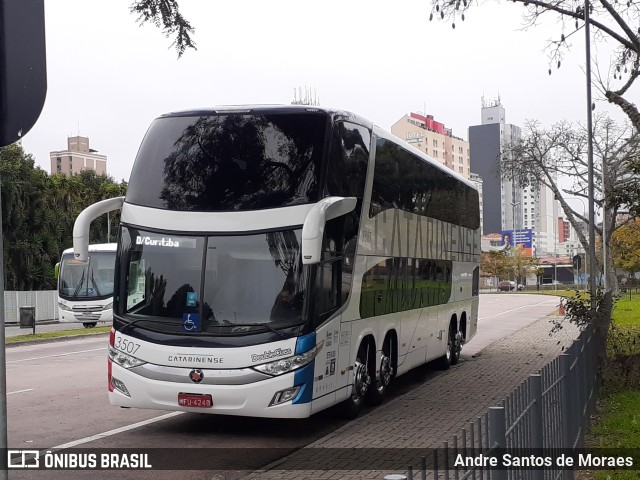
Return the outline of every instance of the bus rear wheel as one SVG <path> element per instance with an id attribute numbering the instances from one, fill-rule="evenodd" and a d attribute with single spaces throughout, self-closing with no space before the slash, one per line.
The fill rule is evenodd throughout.
<path id="1" fill-rule="evenodd" d="M 369 402 L 374 405 L 379 405 L 382 401 L 389 388 L 393 378 L 395 377 L 396 370 L 395 361 L 395 356 L 394 348 L 395 344 L 390 336 L 387 336 L 383 344 L 381 355 L 379 375 L 376 379 L 375 387 L 370 389 Z"/>
<path id="2" fill-rule="evenodd" d="M 365 399 L 371 383 L 371 378 L 369 366 L 369 341 L 362 343 L 359 347 L 354 367 L 354 380 L 351 395 L 343 404 L 343 414 L 348 418 L 353 418 L 357 417 L 363 407 Z"/>
<path id="3" fill-rule="evenodd" d="M 446 351 L 444 355 L 438 359 L 438 367 L 443 370 L 448 369 L 451 365 L 455 365 L 459 362 L 462 343 L 461 341 L 462 337 L 461 332 L 456 331 L 456 327 L 454 322 L 452 322 L 448 331 L 448 337 Z"/>
<path id="4" fill-rule="evenodd" d="M 94 328 L 97 324 L 97 322 L 86 322 L 88 323 L 83 323 L 84 328 L 91 329 L 89 328 Z"/>

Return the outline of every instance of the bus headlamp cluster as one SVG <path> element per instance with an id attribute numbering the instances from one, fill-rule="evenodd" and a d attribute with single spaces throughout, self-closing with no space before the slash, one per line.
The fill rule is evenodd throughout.
<path id="1" fill-rule="evenodd" d="M 125 368 L 132 368 L 146 363 L 146 362 L 118 350 L 109 345 L 109 358 L 115 363 Z"/>
<path id="2" fill-rule="evenodd" d="M 316 357 L 318 350 L 317 346 L 302 354 L 278 360 L 264 364 L 252 367 L 256 370 L 275 376 L 281 375 L 300 368 L 311 362 Z"/>
<path id="3" fill-rule="evenodd" d="M 109 310 L 113 308 L 113 302 L 111 302 L 103 306 L 103 310 Z"/>
<path id="4" fill-rule="evenodd" d="M 60 309 L 66 311 L 72 311 L 72 308 L 69 306 L 61 302 L 58 303 Z"/>

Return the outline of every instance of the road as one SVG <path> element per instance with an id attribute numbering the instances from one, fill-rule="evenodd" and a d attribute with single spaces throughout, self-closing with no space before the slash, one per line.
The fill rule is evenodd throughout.
<path id="1" fill-rule="evenodd" d="M 238 478 L 332 432 L 345 423 L 331 409 L 305 420 L 274 420 L 123 409 L 109 405 L 106 393 L 106 336 L 26 346 L 7 349 L 8 434 L 10 448 L 22 449 L 79 448 L 175 448 L 192 449 L 213 447 L 235 449 L 225 451 L 229 469 L 217 472 L 227 480 Z M 482 294 L 478 334 L 463 350 L 462 361 L 473 361 L 473 356 L 480 354 L 483 348 L 554 310 L 559 302 L 556 297 L 508 294 Z M 184 471 L 92 471 L 92 479 L 135 478 L 161 480 L 175 478 L 199 480 L 222 478 L 209 471 Z M 394 396 L 402 395 L 440 373 L 427 365 L 398 378 Z M 87 478 L 87 471 L 11 471 L 10 479 Z"/>

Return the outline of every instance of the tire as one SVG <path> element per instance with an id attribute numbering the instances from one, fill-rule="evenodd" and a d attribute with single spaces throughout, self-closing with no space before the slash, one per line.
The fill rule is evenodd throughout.
<path id="1" fill-rule="evenodd" d="M 461 336 L 460 332 L 456 332 L 454 323 L 451 323 L 448 330 L 448 336 L 446 353 L 438 359 L 438 368 L 442 370 L 447 370 L 451 365 L 455 365 L 459 362 L 461 347 Z"/>
<path id="2" fill-rule="evenodd" d="M 462 333 L 459 331 L 455 333 L 454 342 L 454 348 L 451 357 L 451 365 L 455 365 L 459 363 L 461 353 L 462 345 Z"/>
<path id="3" fill-rule="evenodd" d="M 91 329 L 89 328 L 94 328 L 97 324 L 97 322 L 86 322 L 88 323 L 83 323 L 84 328 Z"/>
<path id="4" fill-rule="evenodd" d="M 392 381 L 396 373 L 396 369 L 394 356 L 395 352 L 394 351 L 395 345 L 391 337 L 387 336 L 383 344 L 380 365 L 380 374 L 376 378 L 375 384 L 369 390 L 368 402 L 372 405 L 378 405 L 383 401 L 384 397 L 388 391 Z"/>
<path id="5" fill-rule="evenodd" d="M 370 345 L 369 341 L 364 341 L 359 347 L 354 366 L 354 378 L 351 396 L 342 403 L 342 412 L 345 417 L 351 419 L 357 417 L 362 409 L 371 383 L 371 378 L 368 363 Z"/>

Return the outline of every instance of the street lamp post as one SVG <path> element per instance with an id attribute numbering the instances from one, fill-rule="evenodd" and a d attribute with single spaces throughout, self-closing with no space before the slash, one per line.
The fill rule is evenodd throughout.
<path id="1" fill-rule="evenodd" d="M 587 206 L 585 203 L 584 199 L 579 197 L 572 197 L 571 200 L 576 200 L 581 202 L 583 206 L 583 216 L 582 214 L 583 219 L 587 219 L 587 233 L 588 235 L 589 225 L 587 217 Z M 578 271 L 577 284 L 579 288 L 581 284 L 580 280 L 580 268 L 578 268 Z M 580 253 L 580 249 L 578 246 L 578 248 L 573 255 L 573 256 L 581 254 Z M 584 270 L 585 276 L 586 274 L 586 261 Z M 584 253 L 587 253 L 586 249 Z"/>
<path id="2" fill-rule="evenodd" d="M 558 220 L 554 218 L 554 273 L 554 290 L 558 291 L 557 290 L 557 262 L 558 258 L 557 251 L 557 224 Z"/>
<path id="3" fill-rule="evenodd" d="M 557 275 L 557 257 L 558 259 L 557 250 L 557 218 L 552 215 L 546 214 L 545 217 L 547 218 L 551 218 L 553 222 L 553 231 L 554 253 L 554 274 L 553 278 L 554 284 L 554 289 L 557 290 Z M 547 245 L 547 255 L 548 253 L 548 243 Z M 547 230 L 545 227 L 545 233 Z"/>
<path id="4" fill-rule="evenodd" d="M 510 202 L 510 203 L 512 207 L 512 213 L 513 219 L 512 223 L 513 227 L 512 238 L 512 243 L 515 250 L 516 244 L 516 215 L 515 217 L 516 210 L 516 206 L 520 204 L 520 202 Z M 514 279 L 516 283 L 516 290 L 517 288 L 517 284 L 519 283 L 515 271 L 514 272 Z"/>

